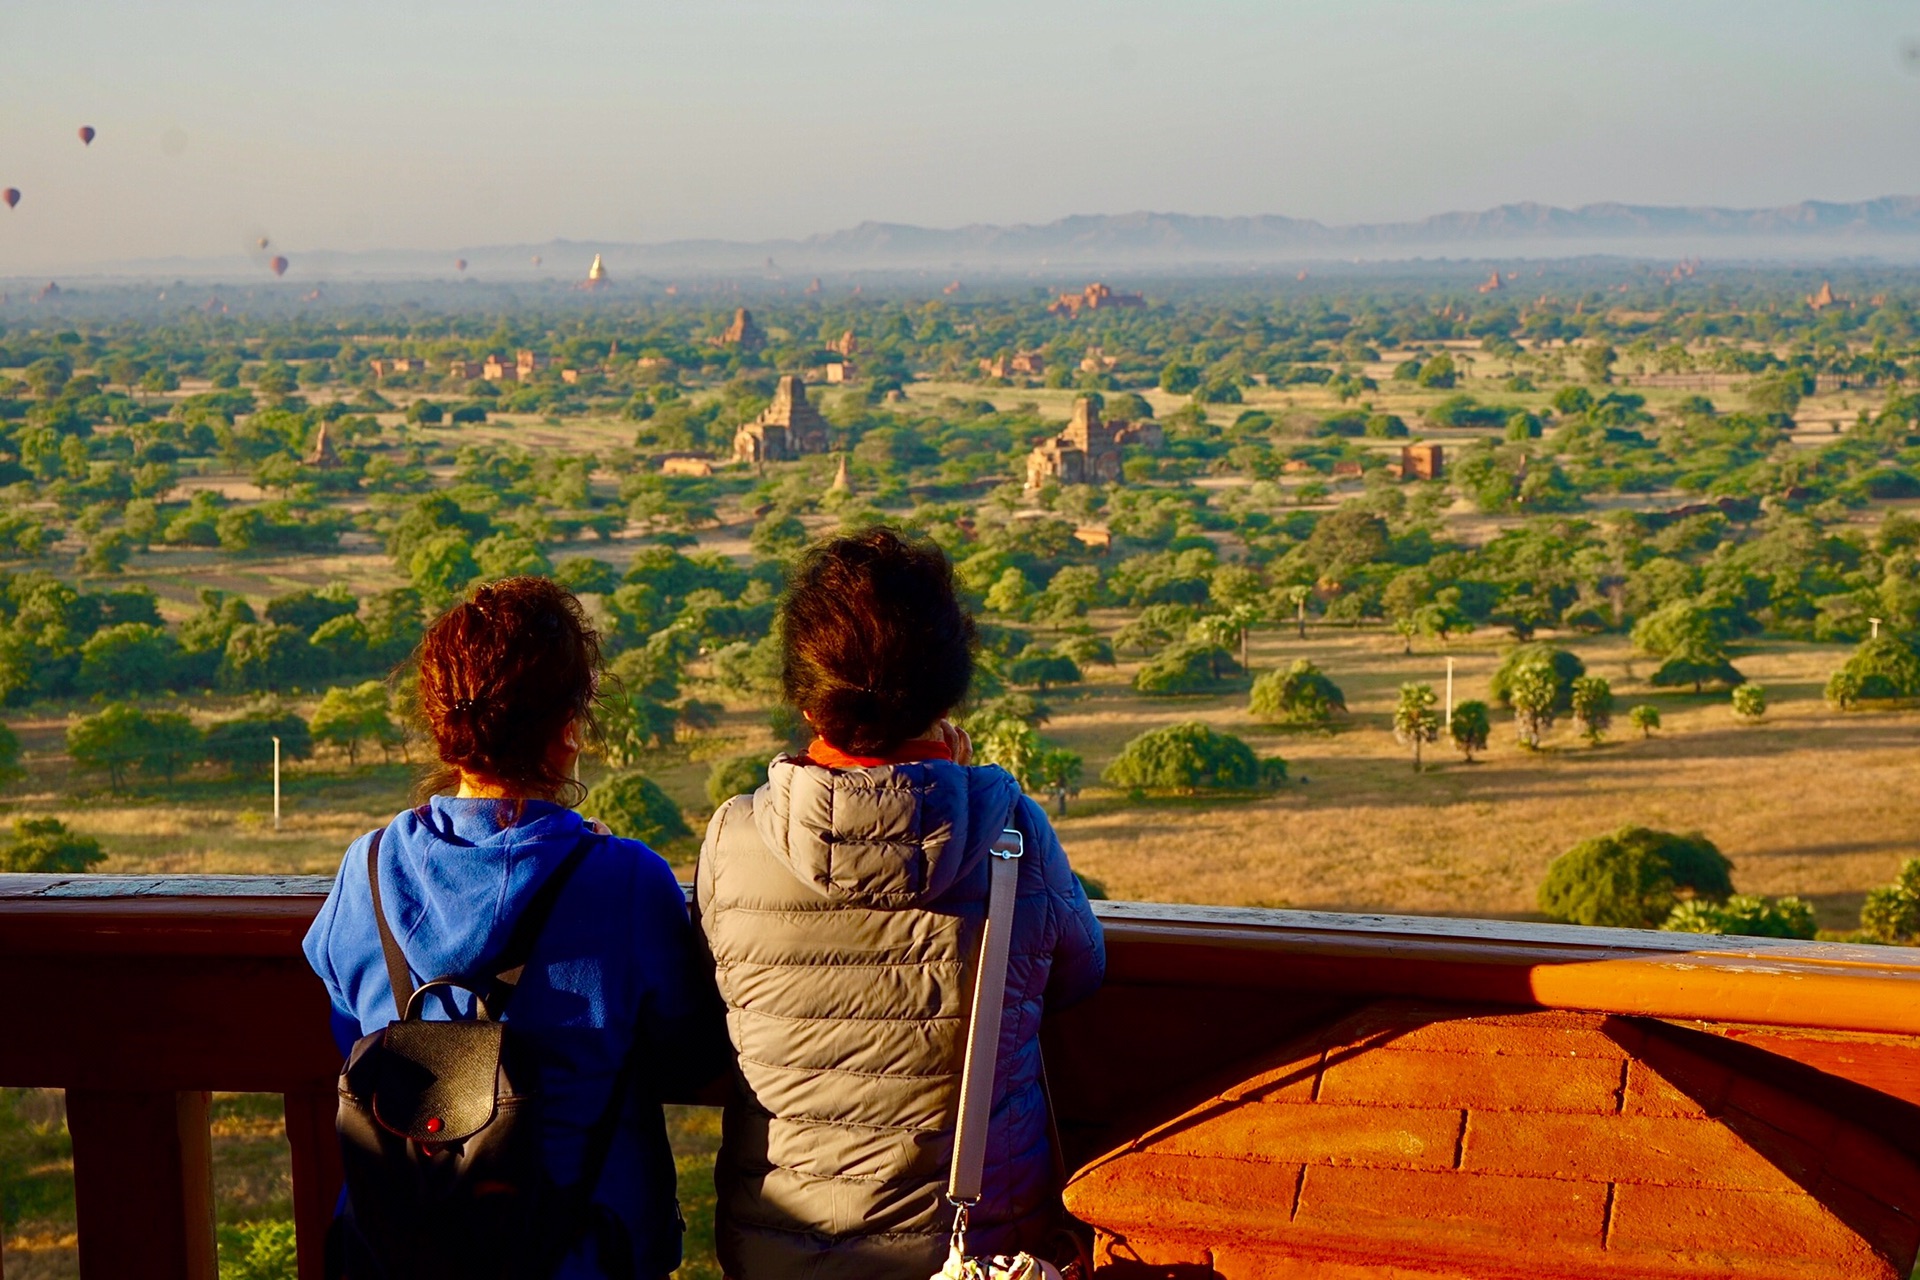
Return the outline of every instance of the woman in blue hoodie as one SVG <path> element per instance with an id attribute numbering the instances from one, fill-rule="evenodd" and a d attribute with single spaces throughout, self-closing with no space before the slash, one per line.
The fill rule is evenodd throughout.
<path id="1" fill-rule="evenodd" d="M 442 768 L 423 785 L 427 801 L 352 844 L 303 948 L 331 997 L 335 1038 L 343 1050 L 398 1017 L 368 884 L 369 844 L 378 836 L 379 899 L 415 986 L 441 976 L 490 974 L 520 916 L 556 868 L 583 849 L 553 903 L 503 1021 L 533 1052 L 541 1098 L 541 1152 L 547 1174 L 562 1188 L 579 1180 L 596 1144 L 607 1151 L 592 1198 L 601 1229 L 574 1245 L 554 1275 L 569 1280 L 608 1276 L 664 1277 L 680 1264 L 682 1231 L 660 1097 L 696 1086 L 714 1073 L 724 1040 L 709 981 L 696 961 L 684 895 L 665 861 L 639 841 L 614 838 L 567 807 L 580 793 L 574 769 L 584 737 L 592 730 L 599 661 L 598 639 L 573 595 L 547 579 L 522 577 L 483 586 L 432 624 L 417 653 L 419 710 L 433 736 Z M 471 996 L 428 1001 L 429 1017 L 469 1016 Z M 612 1115 L 611 1142 L 594 1143 L 590 1135 Z M 615 1104 L 616 1080 L 632 1086 Z"/>

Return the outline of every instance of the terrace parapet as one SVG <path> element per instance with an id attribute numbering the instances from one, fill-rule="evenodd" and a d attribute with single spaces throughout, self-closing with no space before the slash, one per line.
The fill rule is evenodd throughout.
<path id="1" fill-rule="evenodd" d="M 1907 1277 L 1920 1241 L 1920 956 L 1904 950 L 1482 921 L 1106 903 L 1110 980 L 1097 997 L 1049 1020 L 1048 1061 L 1071 1167 L 1068 1204 L 1097 1230 L 1100 1272 L 1117 1277 Z M 332 1126 L 336 1053 L 327 1034 L 326 999 L 298 947 L 328 885 L 324 879 L 0 876 L 0 956 L 9 980 L 8 1034 L 0 1035 L 0 1084 L 65 1088 L 74 1146 L 83 1276 L 214 1277 L 208 1093 L 217 1089 L 285 1095 L 302 1280 L 316 1280 L 338 1183 Z"/>

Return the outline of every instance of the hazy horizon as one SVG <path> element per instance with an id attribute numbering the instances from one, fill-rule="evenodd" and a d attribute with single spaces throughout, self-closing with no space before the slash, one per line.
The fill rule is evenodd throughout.
<path id="1" fill-rule="evenodd" d="M 1335 224 L 1393 222 L 1520 201 L 1757 207 L 1872 198 L 1920 188 L 1920 81 L 1907 47 L 1920 33 L 1911 6 L 1495 0 L 1301 5 L 981 2 L 932 12 L 842 0 L 805 8 L 728 1 L 696 7 L 581 5 L 533 20 L 500 3 L 322 4 L 295 11 L 218 0 L 168 14 L 105 0 L 0 11 L 0 184 L 23 191 L 20 208 L 0 211 L 0 276 L 148 258 L 243 256 L 262 235 L 289 254 L 549 242 L 799 238 L 875 221 L 934 227 L 1048 222 L 1066 215 L 1159 210 L 1206 215 L 1280 214 Z M 81 123 L 100 130 L 91 148 L 74 136 Z"/>

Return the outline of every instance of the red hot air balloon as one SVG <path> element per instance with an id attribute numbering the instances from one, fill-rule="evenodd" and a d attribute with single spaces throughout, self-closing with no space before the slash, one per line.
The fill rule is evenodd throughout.
<path id="1" fill-rule="evenodd" d="M 288 260 L 283 256 L 274 256 L 268 264 L 277 277 L 284 275 L 289 265 Z"/>
<path id="2" fill-rule="evenodd" d="M 464 272 L 467 267 L 467 261 L 463 258 L 457 258 L 454 264 L 457 271 Z"/>
<path id="3" fill-rule="evenodd" d="M 96 136 L 96 131 L 91 125 L 82 125 L 78 131 L 78 135 L 83 144 L 89 146 Z"/>
<path id="4" fill-rule="evenodd" d="M 0 192 L 0 201 L 4 202 L 9 209 L 16 207 L 22 195 L 18 189 L 9 187 Z"/>

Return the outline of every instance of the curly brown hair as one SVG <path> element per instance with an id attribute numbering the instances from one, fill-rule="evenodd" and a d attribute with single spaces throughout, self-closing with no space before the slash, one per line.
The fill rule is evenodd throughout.
<path id="1" fill-rule="evenodd" d="M 800 558 L 781 606 L 784 693 L 791 705 L 808 715 L 816 731 L 832 746 L 857 755 L 885 756 L 944 716 L 966 697 L 973 673 L 974 623 L 955 590 L 952 566 L 939 545 L 879 526 L 815 545 Z"/>
<path id="2" fill-rule="evenodd" d="M 599 638 L 575 595 L 548 578 L 523 575 L 483 585 L 432 623 L 415 653 L 418 712 L 435 742 L 440 766 L 423 781 L 422 792 L 435 795 L 455 788 L 462 774 L 480 777 L 518 794 L 577 804 L 585 789 L 555 766 L 553 746 L 570 725 L 579 725 L 585 738 L 599 733 L 595 711 L 601 655 Z"/>

